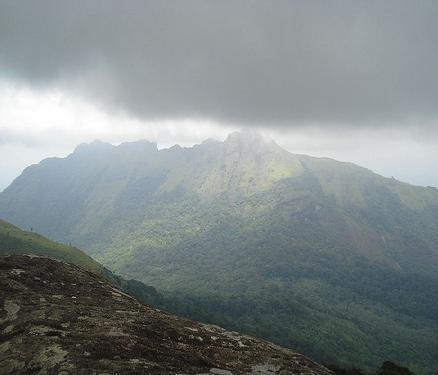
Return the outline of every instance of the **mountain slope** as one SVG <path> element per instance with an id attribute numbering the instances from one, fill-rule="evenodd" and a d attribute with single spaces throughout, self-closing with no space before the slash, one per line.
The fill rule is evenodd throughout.
<path id="1" fill-rule="evenodd" d="M 0 220 L 0 256 L 9 255 L 25 255 L 48 257 L 77 265 L 91 272 L 103 277 L 115 286 L 143 301 L 149 303 L 159 303 L 162 299 L 158 294 L 155 289 L 140 282 L 132 279 L 126 280 L 114 274 L 93 259 L 77 248 L 52 241 L 34 232 L 26 232 L 3 220 Z"/>
<path id="2" fill-rule="evenodd" d="M 330 375 L 330 371 L 299 354 L 253 338 L 226 331 L 216 326 L 210 326 L 179 318 L 148 307 L 114 288 L 104 279 L 73 265 L 44 258 L 32 258 L 25 256 L 0 257 L 0 328 L 2 332 L 0 348 L 0 361 L 2 365 L 2 374 L 61 373 L 88 374 L 92 373 L 155 374 L 195 374 L 206 373 L 219 375 L 246 374 L 289 374 Z"/>
<path id="3" fill-rule="evenodd" d="M 324 361 L 358 365 L 370 369 L 387 359 L 403 364 L 420 373 L 438 372 L 438 192 L 432 188 L 417 187 L 379 176 L 368 170 L 352 164 L 288 153 L 273 142 L 254 135 L 235 133 L 224 142 L 211 141 L 189 148 L 174 147 L 160 151 L 154 144 L 143 141 L 114 146 L 100 142 L 80 146 L 67 158 L 46 160 L 25 170 L 0 196 L 0 216 L 22 227 L 32 227 L 50 237 L 88 249 L 95 258 L 124 276 L 133 277 L 157 288 L 173 300 L 192 301 L 183 306 L 175 304 L 173 311 L 266 338 L 297 349 Z"/>
<path id="4" fill-rule="evenodd" d="M 83 252 L 76 248 L 51 241 L 37 233 L 24 231 L 13 225 L 3 220 L 0 220 L 0 255 L 28 254 L 49 257 L 78 265 L 88 270 L 97 274 L 104 274 L 104 267 Z"/>

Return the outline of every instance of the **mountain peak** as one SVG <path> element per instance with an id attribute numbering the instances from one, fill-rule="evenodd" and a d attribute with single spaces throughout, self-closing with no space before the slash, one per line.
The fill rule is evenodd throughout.
<path id="1" fill-rule="evenodd" d="M 89 143 L 82 143 L 78 145 L 75 149 L 73 153 L 75 154 L 84 152 L 101 151 L 110 149 L 115 147 L 111 144 L 106 142 L 104 142 L 98 139 L 95 139 L 95 140 Z"/>
<path id="2" fill-rule="evenodd" d="M 271 138 L 263 135 L 255 131 L 249 130 L 247 131 L 236 131 L 229 134 L 226 139 L 225 142 L 240 142 L 251 143 L 258 142 L 271 143 L 275 143 Z"/>
<path id="3" fill-rule="evenodd" d="M 219 141 L 216 139 L 212 138 L 209 138 L 205 139 L 202 143 L 203 145 L 208 144 L 218 143 Z"/>
<path id="4" fill-rule="evenodd" d="M 229 146 L 233 148 L 237 148 L 244 151 L 252 151 L 257 153 L 261 152 L 282 150 L 281 148 L 272 138 L 265 136 L 253 131 L 242 131 L 240 132 L 234 132 L 228 135 L 224 142 L 224 144 Z"/>
<path id="5" fill-rule="evenodd" d="M 126 142 L 121 143 L 118 147 L 119 150 L 125 150 L 137 152 L 146 151 L 158 151 L 157 144 L 144 139 L 136 141 Z"/>

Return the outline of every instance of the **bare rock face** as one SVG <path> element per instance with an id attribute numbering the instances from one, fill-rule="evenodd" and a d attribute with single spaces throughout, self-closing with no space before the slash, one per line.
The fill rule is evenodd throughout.
<path id="1" fill-rule="evenodd" d="M 23 256 L 0 257 L 0 374 L 11 374 L 210 374 L 222 375 L 241 374 L 333 374 L 328 370 L 301 355 L 261 340 L 227 331 L 216 326 L 207 325 L 176 317 L 142 304 L 133 298 L 114 288 L 103 279 L 76 266 L 46 258 Z"/>

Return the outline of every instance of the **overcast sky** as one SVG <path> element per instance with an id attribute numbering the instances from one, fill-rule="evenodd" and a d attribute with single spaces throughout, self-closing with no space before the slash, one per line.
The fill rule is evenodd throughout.
<path id="1" fill-rule="evenodd" d="M 438 0 L 376 0 L 265 1 L 229 0 L 120 1 L 112 0 L 38 1 L 0 0 L 0 191 L 26 166 L 48 156 L 68 154 L 78 143 L 98 138 L 115 143 L 143 138 L 156 141 L 162 148 L 177 143 L 188 146 L 210 137 L 222 139 L 232 130 L 252 128 L 272 137 L 290 151 L 356 162 L 379 173 L 416 184 L 438 186 L 437 150 L 438 146 Z"/>

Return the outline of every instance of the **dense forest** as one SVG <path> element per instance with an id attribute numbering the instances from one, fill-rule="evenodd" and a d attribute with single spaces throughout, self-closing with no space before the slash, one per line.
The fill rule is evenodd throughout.
<path id="1" fill-rule="evenodd" d="M 90 258 L 78 249 L 51 241 L 36 233 L 23 231 L 7 222 L 0 220 L 0 255 L 9 255 L 26 254 L 32 256 L 47 257 L 78 265 L 91 272 L 104 277 L 113 285 L 120 288 L 127 293 L 152 306 L 161 308 L 167 311 L 171 311 L 206 322 L 219 323 L 223 326 L 227 326 L 233 329 L 243 329 L 239 321 L 239 315 L 251 315 L 250 308 L 257 308 L 253 305 L 249 305 L 250 301 L 236 300 L 230 301 L 228 306 L 222 301 L 202 301 L 198 299 L 181 298 L 181 296 L 164 296 L 158 293 L 155 289 L 136 280 L 126 280 L 112 273 Z M 414 375 L 411 371 L 386 360 L 377 371 L 375 375 Z M 355 367 L 343 368 L 338 365 L 329 364 L 325 365 L 338 375 L 366 375 L 367 373 Z M 264 335 L 262 331 L 254 330 L 253 335 Z M 280 306 L 271 306 L 275 309 Z M 223 310 L 223 314 L 218 313 Z M 279 337 L 273 339 L 279 340 Z"/>

